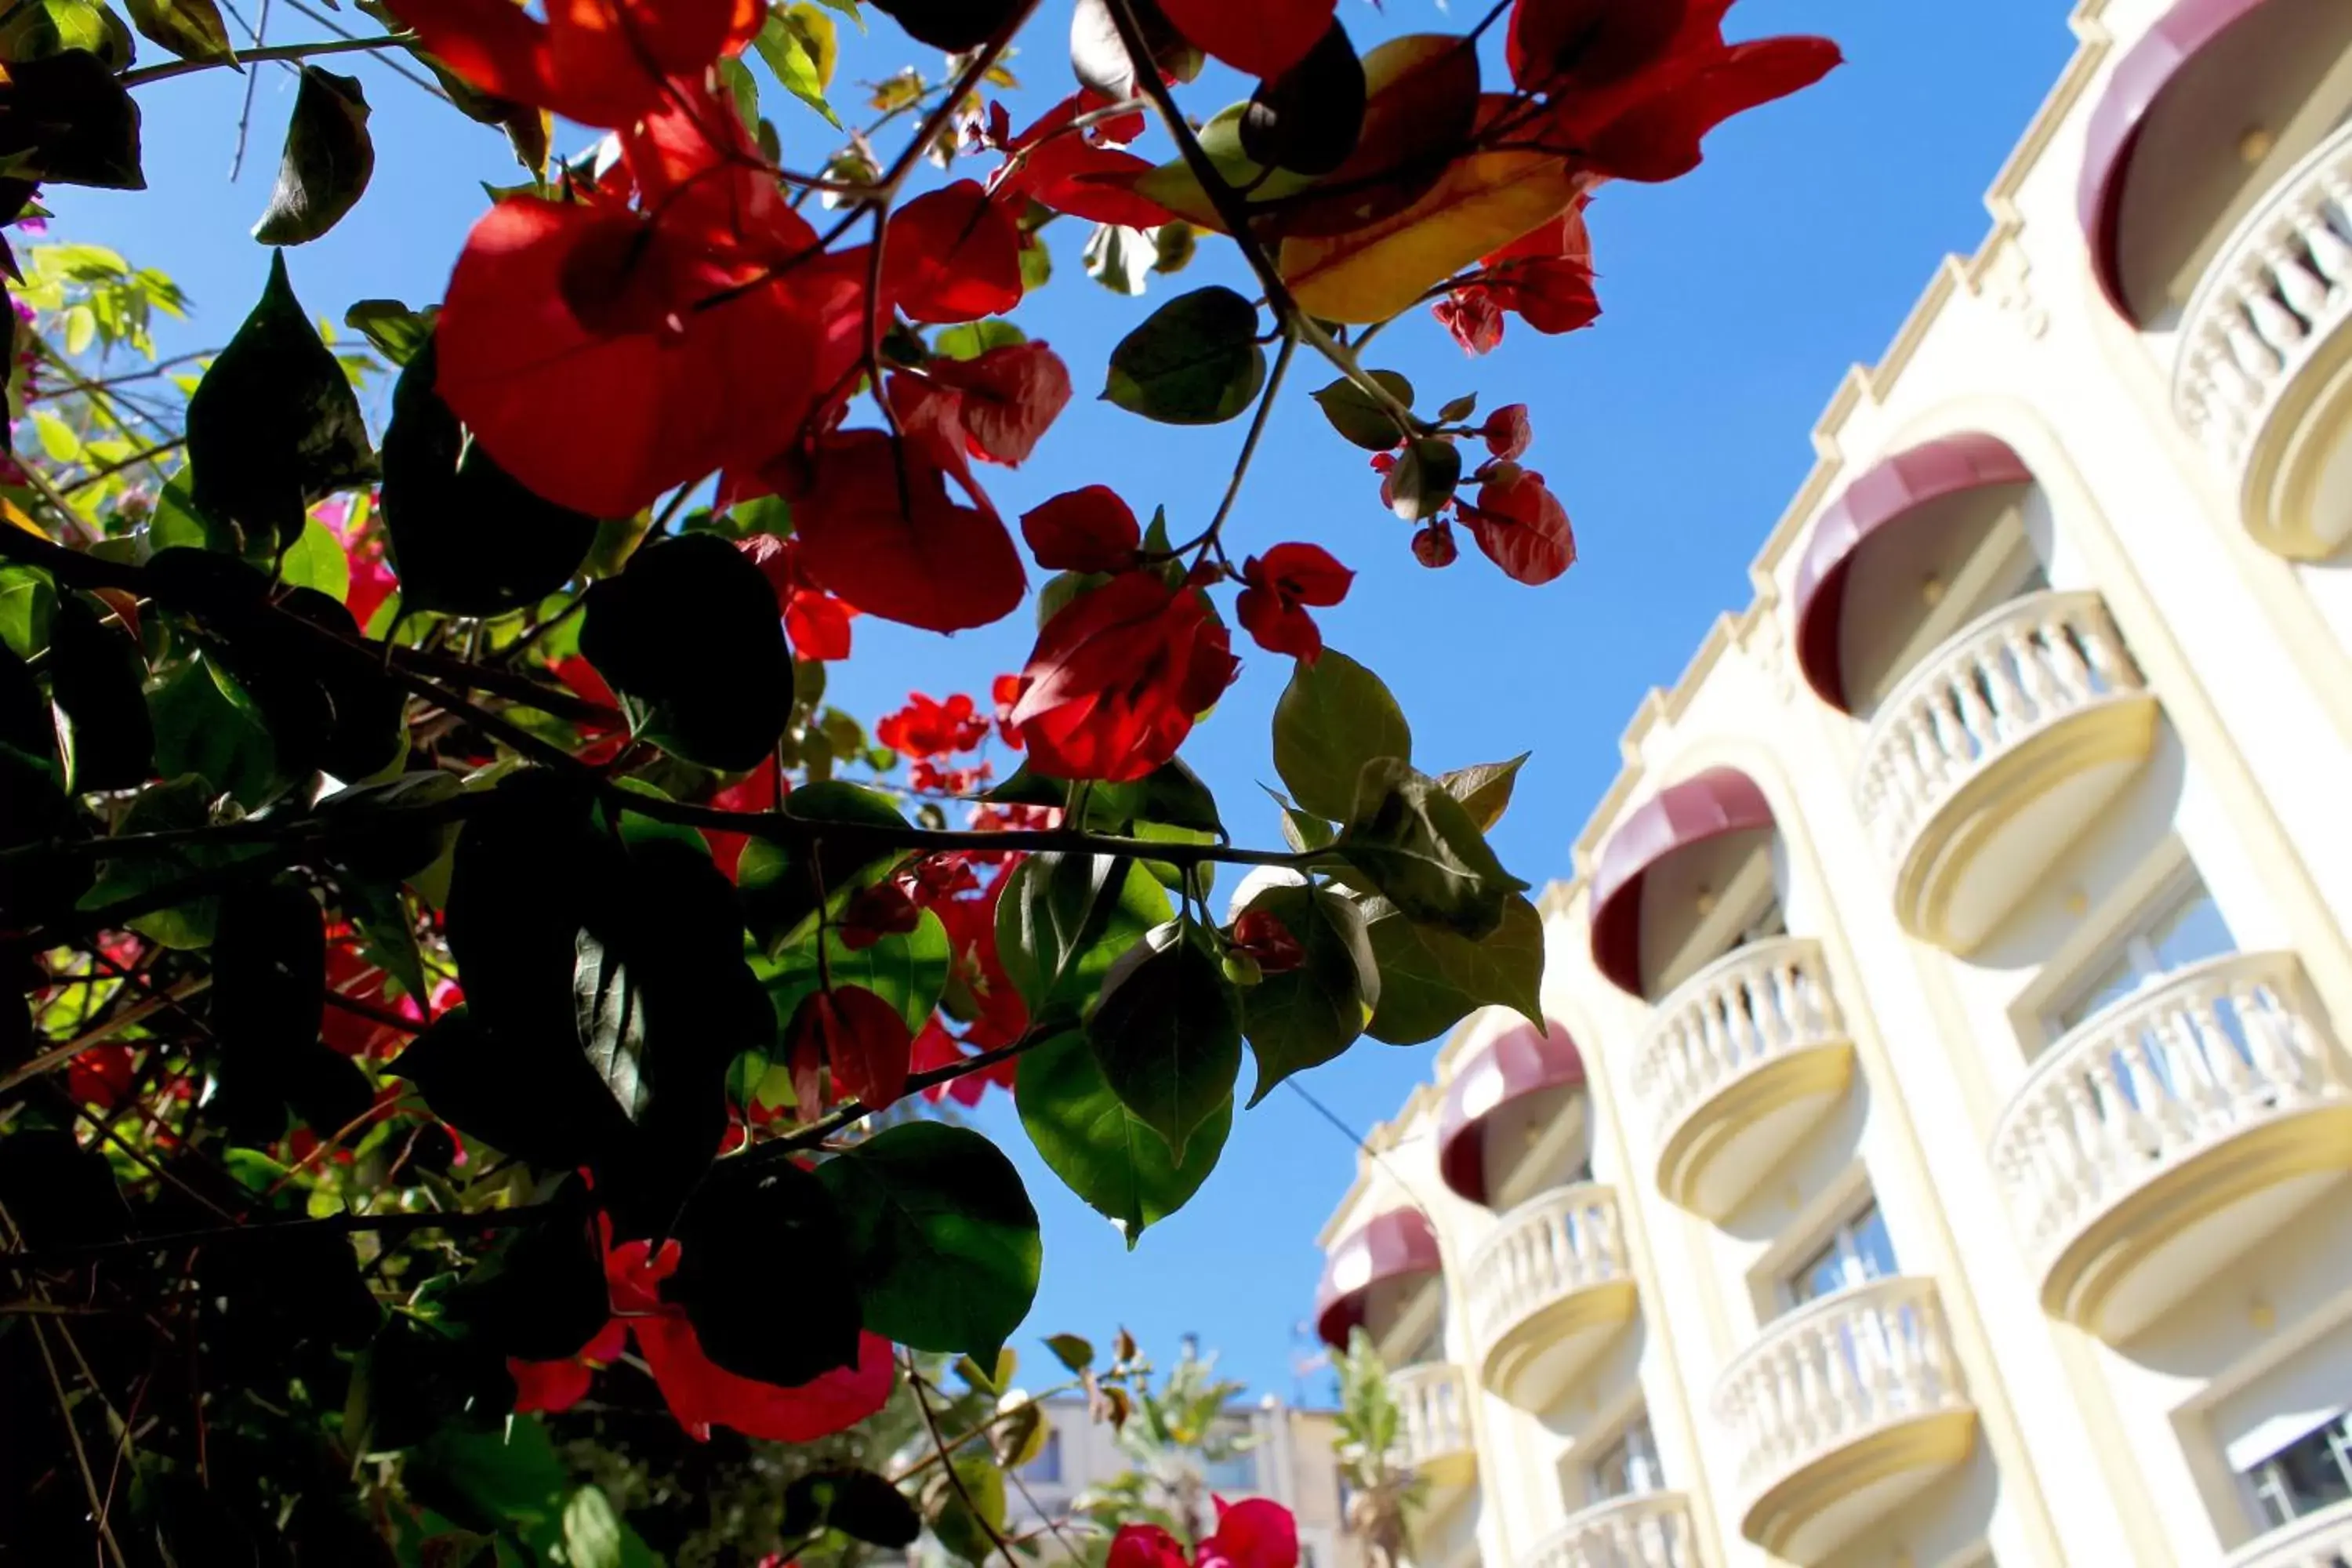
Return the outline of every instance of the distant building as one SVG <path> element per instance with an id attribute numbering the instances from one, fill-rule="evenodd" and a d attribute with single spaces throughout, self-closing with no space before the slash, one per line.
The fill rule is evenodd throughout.
<path id="1" fill-rule="evenodd" d="M 1575 875 L 1539 900 L 1548 1028 L 1490 1011 L 1467 1019 L 1369 1151 L 1329 1226 L 1318 1326 L 1335 1343 L 1360 1323 L 1378 1340 L 1407 1411 L 1410 1457 L 1435 1484 L 1414 1568 L 2342 1568 L 2352 1560 L 2352 0 L 2074 0 L 2078 50 L 1992 187 L 1985 244 L 1944 266 L 1878 365 L 1849 375 L 1812 436 L 1819 461 L 1751 566 L 1752 600 L 1716 624 L 1677 683 L 1643 701 L 1622 741 L 1623 768 L 1575 843 Z"/>
<path id="2" fill-rule="evenodd" d="M 1301 1547 L 1300 1568 L 1363 1568 L 1361 1546 L 1342 1534 L 1343 1503 L 1332 1413 L 1292 1407 L 1270 1396 L 1255 1405 L 1233 1405 L 1224 1417 L 1231 1429 L 1255 1439 L 1247 1450 L 1204 1467 L 1202 1477 L 1206 1491 L 1232 1501 L 1253 1496 L 1269 1499 L 1290 1510 L 1297 1521 Z M 1024 1534 L 1066 1513 L 1083 1492 L 1115 1479 L 1132 1467 L 1108 1424 L 1091 1421 L 1084 1396 L 1073 1394 L 1043 1401 L 1049 1428 L 1044 1450 L 1023 1469 L 1008 1498 L 1009 1529 Z M 1043 1542 L 1049 1559 L 1060 1556 L 1049 1534 Z"/>

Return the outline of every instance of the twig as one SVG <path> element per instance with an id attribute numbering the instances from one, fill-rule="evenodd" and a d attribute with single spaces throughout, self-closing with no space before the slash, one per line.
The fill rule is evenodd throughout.
<path id="1" fill-rule="evenodd" d="M 185 447 L 187 437 L 181 436 L 162 442 L 100 467 L 60 488 L 59 494 L 68 496 L 101 482 L 124 469 L 144 464 L 156 463 L 158 459 Z"/>
<path id="2" fill-rule="evenodd" d="M 273 1224 L 249 1224 L 182 1231 L 157 1236 L 32 1251 L 0 1252 L 0 1268 L 21 1273 L 100 1261 L 110 1258 L 197 1246 L 227 1247 L 312 1237 L 346 1237 L 364 1233 L 399 1238 L 414 1232 L 436 1229 L 467 1233 L 515 1228 L 532 1224 L 551 1212 L 572 1206 L 569 1200 L 520 1205 L 499 1209 L 456 1212 L 426 1211 L 341 1215 Z"/>
<path id="3" fill-rule="evenodd" d="M 73 1058 L 152 1016 L 205 990 L 211 983 L 209 975 L 184 978 L 165 991 L 135 1003 L 113 1017 L 74 1038 L 39 1055 L 0 1076 L 0 1096 L 32 1079 L 47 1073 L 70 1061 Z"/>
<path id="4" fill-rule="evenodd" d="M 1222 551 L 1221 532 L 1236 503 L 1254 457 L 1265 431 L 1297 344 L 1297 338 L 1286 332 L 1221 502 L 1205 531 L 1171 553 L 1180 555 L 1195 549 Z"/>
<path id="5" fill-rule="evenodd" d="M 247 145 L 250 123 L 259 77 L 259 71 L 247 71 L 229 177 L 232 184 L 239 178 Z M 266 45 L 266 31 L 269 18 L 270 0 L 259 0 L 257 21 L 251 32 L 254 51 L 247 58 L 258 59 Z"/>
<path id="6" fill-rule="evenodd" d="M 903 1352 L 905 1368 L 923 1421 L 935 1450 L 944 1458 L 943 1471 L 974 1522 L 1003 1556 L 1009 1568 L 1023 1568 L 998 1526 L 980 1509 L 952 1461 L 945 1457 L 950 1453 L 929 1399 L 926 1381 L 921 1375 L 911 1351 Z"/>
<path id="7" fill-rule="evenodd" d="M 362 37 L 333 39 L 254 48 L 238 52 L 238 62 L 264 62 L 275 60 L 300 60 L 316 57 L 407 47 L 415 41 L 414 34 L 399 33 Z M 129 89 L 229 64 L 226 60 L 176 60 L 129 71 L 117 79 L 118 85 Z"/>

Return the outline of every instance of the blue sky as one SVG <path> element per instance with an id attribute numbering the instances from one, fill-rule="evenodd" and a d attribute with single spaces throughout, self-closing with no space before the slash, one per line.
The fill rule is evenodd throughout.
<path id="1" fill-rule="evenodd" d="M 1930 5 L 1903 0 L 1745 0 L 1731 15 L 1734 36 L 1819 32 L 1841 42 L 1850 63 L 1822 86 L 1718 131 L 1701 171 L 1670 186 L 1606 189 L 1591 211 L 1605 316 L 1594 330 L 1554 340 L 1514 325 L 1496 354 L 1469 362 L 1433 323 L 1399 323 L 1369 358 L 1413 380 L 1426 407 L 1475 389 L 1484 408 L 1528 403 L 1537 436 L 1530 456 L 1574 519 L 1582 559 L 1564 579 L 1538 591 L 1508 583 L 1468 545 L 1453 569 L 1425 572 L 1408 552 L 1409 529 L 1381 510 L 1363 455 L 1330 433 L 1304 395 L 1328 378 L 1304 355 L 1228 534 L 1237 552 L 1297 538 L 1323 543 L 1360 573 L 1347 604 L 1319 615 L 1328 640 L 1382 672 L 1413 723 L 1416 762 L 1431 771 L 1533 751 L 1510 816 L 1494 836 L 1507 866 L 1536 884 L 1569 872 L 1569 846 L 1617 769 L 1617 737 L 1646 689 L 1674 680 L 1714 616 L 1747 601 L 1747 563 L 1811 462 L 1809 429 L 1848 364 L 1875 358 L 1945 253 L 1973 247 L 1987 224 L 1979 197 L 2072 47 L 2059 6 L 2039 0 Z M 1354 1149 L 1297 1096 L 1280 1091 L 1239 1120 L 1221 1167 L 1197 1199 L 1132 1252 L 1033 1159 L 1001 1099 L 980 1118 L 1022 1161 L 1046 1226 L 1045 1279 L 1030 1329 L 1107 1337 L 1121 1323 L 1165 1355 L 1191 1331 L 1258 1391 L 1317 1393 L 1327 1379 L 1296 1371 L 1319 1258 L 1313 1237 L 1353 1175 Z M 218 344 L 260 290 L 268 255 L 247 233 L 266 205 L 294 78 L 262 68 L 243 178 L 227 180 L 243 80 L 214 70 L 142 89 L 148 193 L 54 192 L 58 237 L 100 241 L 175 275 L 196 303 L 195 321 L 161 334 L 165 353 Z M 1057 274 L 1016 318 L 1071 363 L 1080 395 L 1024 471 L 986 476 L 1007 513 L 1082 482 L 1110 483 L 1142 511 L 1165 503 L 1178 538 L 1197 530 L 1223 490 L 1241 429 L 1167 430 L 1091 399 L 1107 352 L 1156 301 L 1241 271 L 1221 241 L 1142 302 L 1109 295 L 1080 269 L 1081 224 L 1051 229 Z M 346 59 L 375 106 L 376 174 L 364 201 L 331 235 L 289 255 L 295 289 L 315 316 L 375 295 L 432 301 L 490 183 L 517 177 L 503 142 L 376 66 Z M 954 641 L 860 620 L 856 660 L 835 672 L 833 700 L 870 719 L 916 690 L 977 689 L 1027 651 L 1026 615 Z M 1247 648 L 1242 679 L 1188 750 L 1244 840 L 1270 842 L 1268 720 L 1288 663 Z M 1303 1081 L 1341 1121 L 1360 1131 L 1391 1111 L 1428 1069 L 1433 1048 L 1365 1043 Z M 1016 59 L 1015 123 L 1069 90 L 1057 0 Z M 848 29 L 835 99 L 854 123 L 855 83 L 929 57 L 877 14 L 866 40 Z M 1396 32 L 1460 29 L 1478 8 L 1340 0 L 1359 47 Z M 772 89 L 789 164 L 810 168 L 836 143 L 829 128 Z M 1186 94 L 1198 115 L 1246 90 L 1230 79 Z M 323 36 L 281 8 L 272 41 Z"/>

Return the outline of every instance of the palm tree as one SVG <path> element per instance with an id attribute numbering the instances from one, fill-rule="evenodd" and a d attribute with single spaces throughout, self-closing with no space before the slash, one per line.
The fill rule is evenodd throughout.
<path id="1" fill-rule="evenodd" d="M 1402 1461 L 1402 1412 L 1390 1388 L 1386 1371 L 1368 1334 L 1360 1327 L 1352 1331 L 1348 1348 L 1334 1359 L 1340 1394 L 1336 1422 L 1341 1438 L 1338 1455 L 1348 1490 L 1345 1526 L 1364 1542 L 1371 1568 L 1398 1568 L 1407 1546 L 1412 1522 L 1427 1500 L 1428 1482 Z"/>

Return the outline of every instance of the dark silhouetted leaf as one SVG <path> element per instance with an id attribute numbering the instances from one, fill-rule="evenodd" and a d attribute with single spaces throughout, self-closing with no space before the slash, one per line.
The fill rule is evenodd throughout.
<path id="1" fill-rule="evenodd" d="M 34 1249 L 88 1246 L 120 1239 L 130 1232 L 131 1218 L 103 1153 L 81 1148 L 69 1131 L 19 1126 L 0 1141 L 0 1206 L 5 1206 L 21 1235 L 23 1246 Z"/>
<path id="2" fill-rule="evenodd" d="M 258 303 L 206 372 L 187 405 L 186 425 L 195 507 L 215 521 L 287 548 L 301 534 L 308 505 L 339 489 L 372 482 L 378 470 L 354 394 L 341 366 L 323 342 L 290 288 L 282 251 L 273 251 L 268 285 Z"/>
<path id="3" fill-rule="evenodd" d="M 715 1169 L 679 1217 L 680 1265 L 665 1288 L 666 1298 L 684 1307 L 706 1354 L 725 1371 L 789 1387 L 856 1362 L 861 1317 L 848 1253 L 832 1197 L 817 1176 L 783 1162 L 755 1169 L 730 1161 Z"/>
<path id="4" fill-rule="evenodd" d="M 378 352 L 395 365 L 407 366 L 429 342 L 439 313 L 437 306 L 414 311 L 397 300 L 373 299 L 357 301 L 346 310 L 343 324 L 364 334 Z"/>
<path id="5" fill-rule="evenodd" d="M 675 754 L 719 771 L 742 771 L 766 763 L 788 721 L 793 691 L 792 665 L 774 592 L 758 568 L 726 542 L 708 534 L 688 534 L 648 544 L 635 552 L 621 575 L 599 582 L 590 590 L 580 636 L 581 651 L 627 700 L 642 734 Z"/>
<path id="6" fill-rule="evenodd" d="M 13 58 L 0 84 L 0 160 L 8 163 L 16 178 L 106 188 L 137 190 L 146 188 L 141 163 L 141 114 L 136 103 L 99 55 L 79 47 L 37 58 Z"/>
<path id="7" fill-rule="evenodd" d="M 304 64 L 270 205 L 252 232 L 255 239 L 272 246 L 304 244 L 325 234 L 359 201 L 372 176 L 375 155 L 367 126 L 370 110 L 358 79 Z"/>
<path id="8" fill-rule="evenodd" d="M 1367 89 L 1365 70 L 1340 23 L 1335 18 L 1315 47 L 1281 77 L 1259 83 L 1240 122 L 1241 144 L 1250 158 L 1260 164 L 1310 174 L 1327 174 L 1339 168 L 1354 153 L 1363 126 Z"/>
<path id="9" fill-rule="evenodd" d="M 919 1538 L 924 1525 L 914 1505 L 888 1479 L 867 1469 L 828 1468 L 796 1476 L 785 1489 L 781 1530 L 786 1537 L 800 1537 L 824 1529 L 835 1530 L 856 1540 L 892 1550 L 907 1548 Z"/>
<path id="10" fill-rule="evenodd" d="M 143 691 L 143 663 L 127 630 L 107 625 L 79 595 L 61 595 L 51 624 L 49 668 L 52 696 L 63 718 L 58 733 L 66 764 L 66 787 L 72 793 L 133 788 L 147 779 L 154 751 L 154 738 Z"/>
<path id="11" fill-rule="evenodd" d="M 499 467 L 468 435 L 435 390 L 436 358 L 429 333 L 418 339 L 394 392 L 393 418 L 383 438 L 381 501 L 393 564 L 399 577 L 404 607 L 467 616 L 494 616 L 536 603 L 562 586 L 577 572 L 595 541 L 598 521 L 539 498 Z M 376 330 L 406 335 L 414 326 L 379 316 Z"/>
<path id="12" fill-rule="evenodd" d="M 915 1349 L 992 1359 L 1027 1314 L 1034 1297 L 1042 1256 L 1037 1216 L 1013 1165 L 985 1136 L 968 1129 L 917 1121 L 888 1129 L 819 1166 L 817 1173 L 839 1209 L 866 1330 Z"/>
<path id="13" fill-rule="evenodd" d="M 973 49 L 989 41 L 1024 12 L 1024 7 L 1013 0 L 869 0 L 875 7 L 891 17 L 915 39 L 951 54 Z"/>
<path id="14" fill-rule="evenodd" d="M 325 941 L 322 912 L 312 896 L 296 882 L 282 880 L 235 890 L 221 900 L 213 951 L 210 1027 L 220 1051 L 220 1093 L 232 1135 L 244 1143 L 272 1141 L 282 1129 L 289 1091 L 305 1058 L 326 1050 L 319 1040 L 324 993 Z"/>
<path id="15" fill-rule="evenodd" d="M 1105 396 L 1118 405 L 1160 423 L 1181 425 L 1214 424 L 1232 419 L 1249 408 L 1267 372 L 1264 351 L 1257 343 L 1258 312 L 1249 300 L 1233 289 L 1213 285 L 1181 296 L 1154 312 L 1111 352 Z"/>
<path id="16" fill-rule="evenodd" d="M 1433 437 L 1415 439 L 1406 446 L 1389 479 L 1392 510 L 1397 516 L 1409 521 L 1428 520 L 1444 508 L 1453 498 L 1462 475 L 1462 459 L 1458 447 L 1451 440 Z"/>

